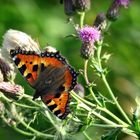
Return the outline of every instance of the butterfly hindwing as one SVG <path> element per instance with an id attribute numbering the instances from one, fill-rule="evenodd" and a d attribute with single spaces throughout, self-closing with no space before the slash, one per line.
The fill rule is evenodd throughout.
<path id="1" fill-rule="evenodd" d="M 55 72 L 53 73 L 52 71 L 51 76 L 48 75 L 47 77 L 51 77 L 52 81 L 51 86 L 48 87 L 53 87 L 50 91 L 54 92 L 52 93 L 48 92 L 49 90 L 44 92 L 46 92 L 46 94 L 43 93 L 41 96 L 42 98 L 42 100 L 55 115 L 62 119 L 63 119 L 67 116 L 70 111 L 69 106 L 69 102 L 70 98 L 69 95 L 69 91 L 73 89 L 76 84 L 77 78 L 77 74 L 74 70 L 68 63 L 57 51 L 57 53 L 53 53 L 45 52 L 47 53 L 42 53 L 42 64 L 44 61 L 44 66 L 46 67 L 50 67 L 50 65 L 51 65 Z M 55 79 L 54 81 L 53 79 L 53 74 Z M 47 86 L 44 88 L 47 89 Z M 45 70 L 44 71 L 45 73 Z"/>
<path id="2" fill-rule="evenodd" d="M 42 100 L 47 106 L 58 118 L 63 119 L 67 116 L 70 111 L 69 106 L 69 99 L 70 101 L 69 93 L 68 93 L 64 91 L 65 92 L 60 93 L 62 94 L 54 95 L 47 95 L 47 94 L 43 96 L 42 95 Z"/>

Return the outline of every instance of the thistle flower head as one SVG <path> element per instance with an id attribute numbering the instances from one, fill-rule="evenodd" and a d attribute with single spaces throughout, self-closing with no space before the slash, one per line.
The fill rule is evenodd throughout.
<path id="1" fill-rule="evenodd" d="M 88 26 L 84 26 L 84 27 L 78 30 L 78 33 L 79 37 L 82 41 L 83 42 L 89 42 L 93 43 L 97 41 L 99 41 L 101 35 L 99 34 L 101 34 L 99 30 L 96 28 Z"/>
<path id="2" fill-rule="evenodd" d="M 130 2 L 130 0 L 116 0 L 116 2 L 120 5 L 125 7 L 126 8 L 127 8 Z"/>

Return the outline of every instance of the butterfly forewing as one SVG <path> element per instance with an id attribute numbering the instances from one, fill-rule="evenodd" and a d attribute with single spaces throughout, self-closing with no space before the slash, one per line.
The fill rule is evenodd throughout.
<path id="1" fill-rule="evenodd" d="M 38 77 L 40 70 L 40 56 L 34 52 L 31 52 L 23 51 L 19 49 L 15 50 L 11 50 L 10 54 L 12 58 L 20 72 L 26 79 L 33 88 L 35 82 Z"/>

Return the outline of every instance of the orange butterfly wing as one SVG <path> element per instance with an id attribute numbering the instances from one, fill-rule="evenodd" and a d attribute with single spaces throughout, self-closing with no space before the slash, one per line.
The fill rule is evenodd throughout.
<path id="1" fill-rule="evenodd" d="M 16 65 L 20 72 L 22 74 L 32 87 L 33 87 L 35 82 L 38 77 L 40 69 L 40 57 L 37 53 L 36 55 L 35 52 L 31 52 L 23 51 L 19 48 L 15 50 L 11 50 L 10 53 L 11 56 Z"/>
<path id="2" fill-rule="evenodd" d="M 69 95 L 69 91 L 73 89 L 76 84 L 77 77 L 77 73 L 74 70 L 68 63 L 59 53 L 59 52 L 54 53 L 52 52 L 44 52 L 39 55 L 34 52 L 32 52 L 24 51 L 19 48 L 15 50 L 11 50 L 10 54 L 13 60 L 18 68 L 20 72 L 26 79 L 31 86 L 36 89 L 36 92 L 34 96 L 34 99 L 39 97 L 40 95 L 42 100 L 55 115 L 60 118 L 63 119 L 67 116 L 70 111 L 69 106 L 69 101 L 70 99 Z"/>

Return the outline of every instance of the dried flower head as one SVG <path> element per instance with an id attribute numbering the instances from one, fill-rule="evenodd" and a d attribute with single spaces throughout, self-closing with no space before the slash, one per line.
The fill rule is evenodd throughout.
<path id="1" fill-rule="evenodd" d="M 33 51 L 40 52 L 39 46 L 38 45 L 30 36 L 23 32 L 15 30 L 9 29 L 11 30 L 9 30 L 4 34 L 3 39 L 3 45 L 1 49 L 1 57 L 6 61 L 4 62 L 8 62 L 8 66 L 9 65 L 11 69 L 10 73 L 12 73 L 9 76 L 10 80 L 14 80 L 16 72 L 15 74 L 15 67 L 12 62 L 11 58 L 9 54 L 10 50 L 19 47 L 22 49 Z"/>
<path id="2" fill-rule="evenodd" d="M 0 59 L 0 69 L 3 75 L 4 80 L 3 78 L 4 81 L 8 81 L 8 77 L 11 70 L 12 70 L 9 64 L 1 58 Z"/>
<path id="3" fill-rule="evenodd" d="M 88 26 L 85 26 L 79 30 L 78 31 L 79 38 L 83 41 L 81 42 L 92 42 L 93 43 L 100 40 L 100 34 L 101 34 L 99 30 L 96 28 Z"/>
<path id="4" fill-rule="evenodd" d="M 56 53 L 57 52 L 56 48 L 55 48 L 51 46 L 46 46 L 44 49 L 44 51 Z"/>
<path id="5" fill-rule="evenodd" d="M 9 30 L 4 34 L 3 39 L 4 37 L 3 44 L 3 48 L 7 49 L 9 51 L 12 49 L 16 49 L 14 48 L 19 47 L 23 49 L 36 51 L 37 52 L 39 51 L 39 47 L 38 45 L 30 36 L 23 32 L 15 30 L 9 29 L 11 30 Z"/>
<path id="6" fill-rule="evenodd" d="M 21 97 L 24 91 L 24 90 L 21 86 L 12 84 L 9 82 L 0 82 L 0 92 L 1 92 L 8 97 L 13 98 L 11 99 L 16 99 L 16 100 Z"/>

